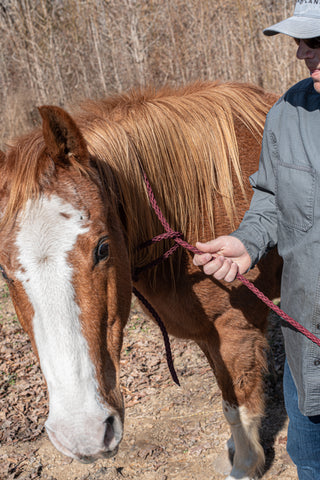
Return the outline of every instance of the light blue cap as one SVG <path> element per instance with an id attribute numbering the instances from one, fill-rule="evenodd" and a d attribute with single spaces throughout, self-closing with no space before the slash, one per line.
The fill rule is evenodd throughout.
<path id="1" fill-rule="evenodd" d="M 320 36 L 320 0 L 297 0 L 293 16 L 290 17 L 263 30 L 263 34 L 270 36 L 282 33 L 296 38 L 303 39 L 312 38 Z"/>

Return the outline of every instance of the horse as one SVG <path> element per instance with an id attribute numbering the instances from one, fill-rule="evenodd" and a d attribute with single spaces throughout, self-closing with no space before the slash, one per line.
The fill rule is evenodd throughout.
<path id="1" fill-rule="evenodd" d="M 49 414 L 45 426 L 51 442 L 62 453 L 83 462 L 90 462 L 115 455 L 121 441 L 124 425 L 124 407 L 119 380 L 119 364 L 124 328 L 129 317 L 133 286 L 158 312 L 169 335 L 195 341 L 208 359 L 222 393 L 223 410 L 231 430 L 234 452 L 232 469 L 227 479 L 251 479 L 264 464 L 264 451 L 259 439 L 259 427 L 264 410 L 263 389 L 263 374 L 266 369 L 266 329 L 268 308 L 238 281 L 228 284 L 207 276 L 192 263 L 193 253 L 181 248 L 161 263 L 155 261 L 175 244 L 171 237 L 149 245 L 151 239 L 163 232 L 163 227 L 151 207 L 142 173 L 147 177 L 159 206 L 171 227 L 192 244 L 199 240 L 206 241 L 217 235 L 227 234 L 237 227 L 250 202 L 251 193 L 248 178 L 258 167 L 263 127 L 267 112 L 277 97 L 253 85 L 237 83 L 198 82 L 182 87 L 138 88 L 100 100 L 88 100 L 77 106 L 72 114 L 59 107 L 47 105 L 39 107 L 41 121 L 38 128 L 12 142 L 0 156 L 0 263 L 19 321 L 29 336 L 46 381 L 49 395 Z M 276 252 L 272 251 L 246 276 L 272 298 L 279 296 L 281 261 Z M 155 262 L 154 268 L 144 268 Z"/>

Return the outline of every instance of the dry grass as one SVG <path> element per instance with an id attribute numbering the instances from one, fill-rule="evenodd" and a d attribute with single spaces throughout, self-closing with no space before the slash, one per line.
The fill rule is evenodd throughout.
<path id="1" fill-rule="evenodd" d="M 280 35 L 272 38 L 263 37 L 262 29 L 293 13 L 294 1 L 254 0 L 222 0 L 113 0 L 67 0 L 63 2 L 56 0 L 5 0 L 0 3 L 0 105 L 2 121 L 0 136 L 0 145 L 13 136 L 23 133 L 39 120 L 35 106 L 47 103 L 64 106 L 85 97 L 95 98 L 138 85 L 153 84 L 157 86 L 166 83 L 181 85 L 197 79 L 249 81 L 276 93 L 281 93 L 307 73 L 303 65 L 295 59 L 295 46 L 290 39 Z"/>

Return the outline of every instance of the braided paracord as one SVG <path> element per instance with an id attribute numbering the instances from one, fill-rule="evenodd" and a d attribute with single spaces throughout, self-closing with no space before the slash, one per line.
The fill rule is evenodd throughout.
<path id="1" fill-rule="evenodd" d="M 276 305 L 267 297 L 256 287 L 247 279 L 242 275 L 238 273 L 237 278 L 249 289 L 261 300 L 271 309 L 284 320 L 294 327 L 297 330 L 308 338 L 314 343 L 320 347 L 320 339 L 313 334 L 299 323 L 287 314 Z"/>
<path id="2" fill-rule="evenodd" d="M 195 254 L 202 254 L 202 252 L 182 239 L 182 234 L 173 230 L 168 223 L 158 205 L 155 198 L 150 184 L 144 171 L 142 171 L 150 203 L 158 218 L 166 231 L 166 232 L 155 237 L 151 240 L 143 244 L 138 248 L 144 248 L 155 242 L 171 238 L 177 243 L 160 257 L 145 267 L 135 270 L 134 275 L 134 280 L 137 279 L 138 273 L 159 263 L 173 254 L 176 249 L 180 246 Z M 242 275 L 238 273 L 236 278 L 240 281 L 271 309 L 284 320 L 320 347 L 320 339 L 313 334 L 282 310 L 269 299 L 251 282 Z M 178 385 L 180 385 L 174 366 L 172 356 L 169 338 L 164 325 L 157 313 L 151 305 L 135 287 L 133 287 L 133 292 L 149 311 L 157 322 L 161 330 L 164 340 L 166 352 L 166 356 L 169 370 L 174 381 Z"/>
<path id="3" fill-rule="evenodd" d="M 319 346 L 320 346 L 320 339 L 318 338 L 277 306 L 269 299 L 256 287 L 247 279 L 242 275 L 238 273 L 237 278 L 271 309 L 296 329 L 303 334 L 313 342 Z M 158 206 L 153 193 L 149 182 L 145 172 L 143 172 L 144 178 L 147 188 L 149 199 L 152 206 L 158 218 L 167 232 L 173 232 L 173 231 L 167 222 Z M 175 238 L 174 241 L 188 250 L 196 254 L 200 254 L 204 253 L 180 238 Z"/>

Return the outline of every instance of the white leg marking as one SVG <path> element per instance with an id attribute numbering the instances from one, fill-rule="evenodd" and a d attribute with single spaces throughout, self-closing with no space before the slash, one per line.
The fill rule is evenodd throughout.
<path id="1" fill-rule="evenodd" d="M 223 411 L 231 429 L 235 452 L 233 462 L 233 468 L 226 480 L 252 480 L 257 469 L 261 468 L 264 462 L 264 453 L 259 441 L 259 436 L 258 431 L 260 420 L 257 416 L 250 415 L 245 406 L 237 407 L 232 406 L 227 402 L 223 401 Z"/>

